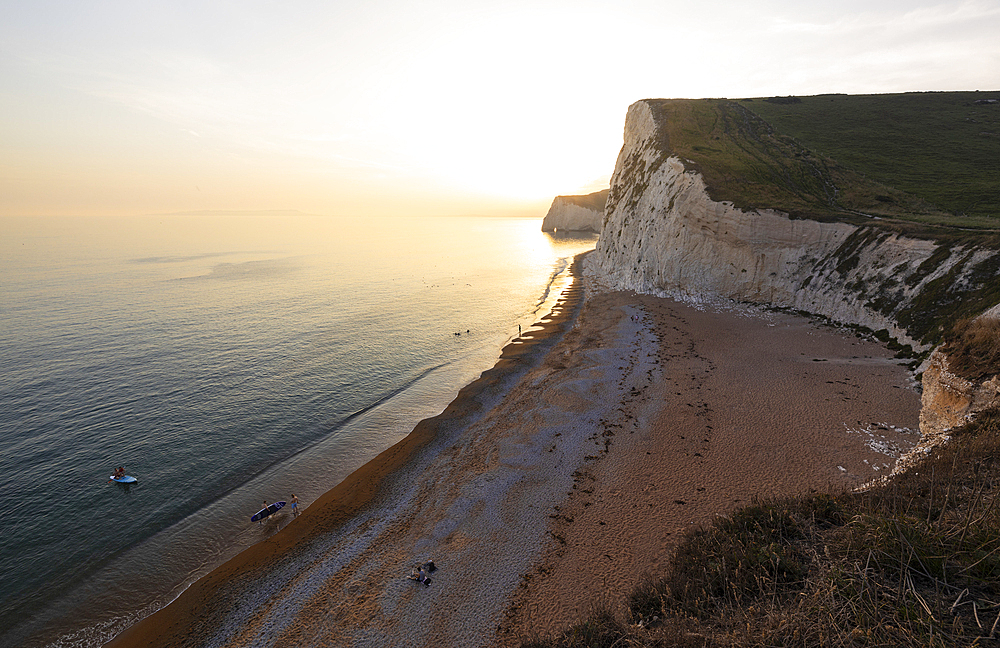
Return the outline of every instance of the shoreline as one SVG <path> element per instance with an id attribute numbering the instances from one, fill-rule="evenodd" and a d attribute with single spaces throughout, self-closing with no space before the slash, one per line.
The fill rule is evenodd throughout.
<path id="1" fill-rule="evenodd" d="M 891 461 L 884 448 L 903 449 L 914 442 L 920 397 L 907 387 L 908 374 L 881 345 L 794 315 L 736 307 L 730 312 L 702 310 L 664 298 L 601 290 L 595 281 L 585 283 L 581 257 L 576 257 L 572 283 L 549 316 L 505 348 L 495 366 L 465 388 L 440 416 L 420 422 L 411 433 L 315 502 L 280 533 L 248 549 L 191 586 L 171 604 L 117 636 L 109 646 L 387 645 L 414 646 L 517 646 L 522 639 L 558 633 L 600 605 L 618 612 L 630 586 L 662 565 L 685 532 L 758 497 L 845 488 L 865 482 Z M 412 566 L 430 558 L 440 567 L 427 589 L 405 578 Z"/>
<path id="2" fill-rule="evenodd" d="M 564 289 L 549 313 L 503 348 L 496 364 L 471 383 L 465 386 L 439 415 L 420 421 L 407 436 L 366 463 L 301 511 L 300 515 L 275 534 L 249 547 L 194 582 L 167 605 L 122 631 L 105 645 L 109 647 L 188 645 L 192 639 L 190 627 L 212 607 L 210 600 L 219 587 L 239 580 L 312 540 L 318 535 L 345 524 L 365 509 L 373 506 L 390 477 L 406 470 L 406 465 L 445 428 L 477 414 L 484 406 L 478 400 L 498 383 L 532 366 L 576 318 L 583 300 L 580 265 L 588 252 L 576 256 L 570 267 L 571 284 Z"/>

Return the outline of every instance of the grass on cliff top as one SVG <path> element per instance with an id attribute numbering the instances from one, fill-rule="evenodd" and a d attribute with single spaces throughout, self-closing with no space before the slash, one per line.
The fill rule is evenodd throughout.
<path id="1" fill-rule="evenodd" d="M 996 645 L 1000 632 L 1000 413 L 994 409 L 953 434 L 953 442 L 932 452 L 918 467 L 862 494 L 821 495 L 755 504 L 717 521 L 712 527 L 689 534 L 676 551 L 665 573 L 650 576 L 630 593 L 610 593 L 628 601 L 629 619 L 620 619 L 603 610 L 553 638 L 524 642 L 523 648 L 567 648 L 685 646 L 769 647 L 774 646 L 951 646 Z"/>
<path id="2" fill-rule="evenodd" d="M 745 100 L 743 104 L 784 134 L 790 135 L 803 145 L 832 158 L 876 181 L 919 197 L 949 213 L 966 217 L 972 224 L 987 219 L 1000 219 L 1000 92 L 938 92 L 872 95 L 833 95 Z"/>
<path id="3" fill-rule="evenodd" d="M 841 159 L 819 153 L 808 145 L 765 120 L 755 111 L 759 104 L 772 105 L 763 101 L 736 102 L 727 100 L 649 100 L 659 128 L 659 144 L 663 150 L 679 156 L 701 173 L 712 199 L 731 202 L 743 209 L 774 208 L 799 217 L 874 225 L 915 235 L 941 236 L 937 228 L 992 229 L 1000 226 L 1000 212 L 977 211 L 975 215 L 956 215 L 926 197 L 891 185 L 897 176 L 877 177 Z M 995 187 L 997 174 L 991 175 L 992 165 L 986 164 L 981 173 L 982 184 L 988 187 L 990 177 Z M 845 134 L 840 148 L 862 147 Z M 950 178 L 937 180 L 937 185 L 943 186 L 960 180 Z M 838 124 L 831 119 L 830 131 L 837 132 Z M 930 198 L 939 195 L 925 192 Z"/>

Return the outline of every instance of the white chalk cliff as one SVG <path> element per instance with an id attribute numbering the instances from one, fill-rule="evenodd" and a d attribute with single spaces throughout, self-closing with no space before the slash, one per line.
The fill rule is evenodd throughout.
<path id="1" fill-rule="evenodd" d="M 557 196 L 553 201 L 551 206 L 542 223 L 542 231 L 550 232 L 559 231 L 588 232 L 599 233 L 604 219 L 604 206 L 608 193 L 608 189 L 583 196 Z"/>
<path id="2" fill-rule="evenodd" d="M 955 298 L 965 289 L 973 289 L 987 281 L 996 281 L 996 251 L 902 236 L 884 229 L 794 218 L 773 210 L 745 211 L 709 197 L 703 179 L 671 151 L 661 150 L 656 113 L 647 101 L 639 101 L 628 108 L 623 145 L 615 167 L 597 248 L 589 263 L 604 283 L 613 287 L 692 300 L 708 300 L 719 297 L 805 311 L 841 322 L 885 331 L 898 342 L 926 352 L 931 345 L 925 341 L 928 301 Z M 964 414 L 956 412 L 955 417 L 939 416 L 937 427 L 954 424 Z M 941 374 L 931 371 L 925 378 Z"/>

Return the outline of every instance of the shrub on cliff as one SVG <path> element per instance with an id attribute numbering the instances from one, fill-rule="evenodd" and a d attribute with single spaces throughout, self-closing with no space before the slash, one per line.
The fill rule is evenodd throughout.
<path id="1" fill-rule="evenodd" d="M 752 505 L 742 509 L 727 517 L 719 518 L 711 529 L 696 531 L 680 546 L 672 558 L 665 582 L 663 604 L 668 611 L 675 611 L 703 619 L 719 611 L 767 596 L 774 598 L 784 598 L 802 591 L 811 562 L 802 549 L 802 542 L 810 527 L 838 518 L 837 507 L 831 498 L 822 497 Z"/>
<path id="2" fill-rule="evenodd" d="M 964 319 L 954 325 L 950 335 L 944 344 L 944 350 L 947 355 L 950 369 L 957 374 L 971 380 L 977 380 L 1000 373 L 1000 320 L 989 318 L 977 318 L 973 319 Z"/>

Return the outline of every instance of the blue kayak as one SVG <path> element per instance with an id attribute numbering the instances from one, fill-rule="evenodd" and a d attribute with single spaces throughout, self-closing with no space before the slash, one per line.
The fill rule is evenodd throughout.
<path id="1" fill-rule="evenodd" d="M 126 475 L 125 476 L 119 477 L 110 476 L 109 479 L 117 483 L 124 484 L 132 484 L 137 483 L 137 478 L 132 476 Z"/>
<path id="2" fill-rule="evenodd" d="M 287 503 L 284 501 L 279 501 L 271 504 L 259 511 L 251 517 L 251 521 L 258 521 L 264 519 L 283 507 Z"/>

